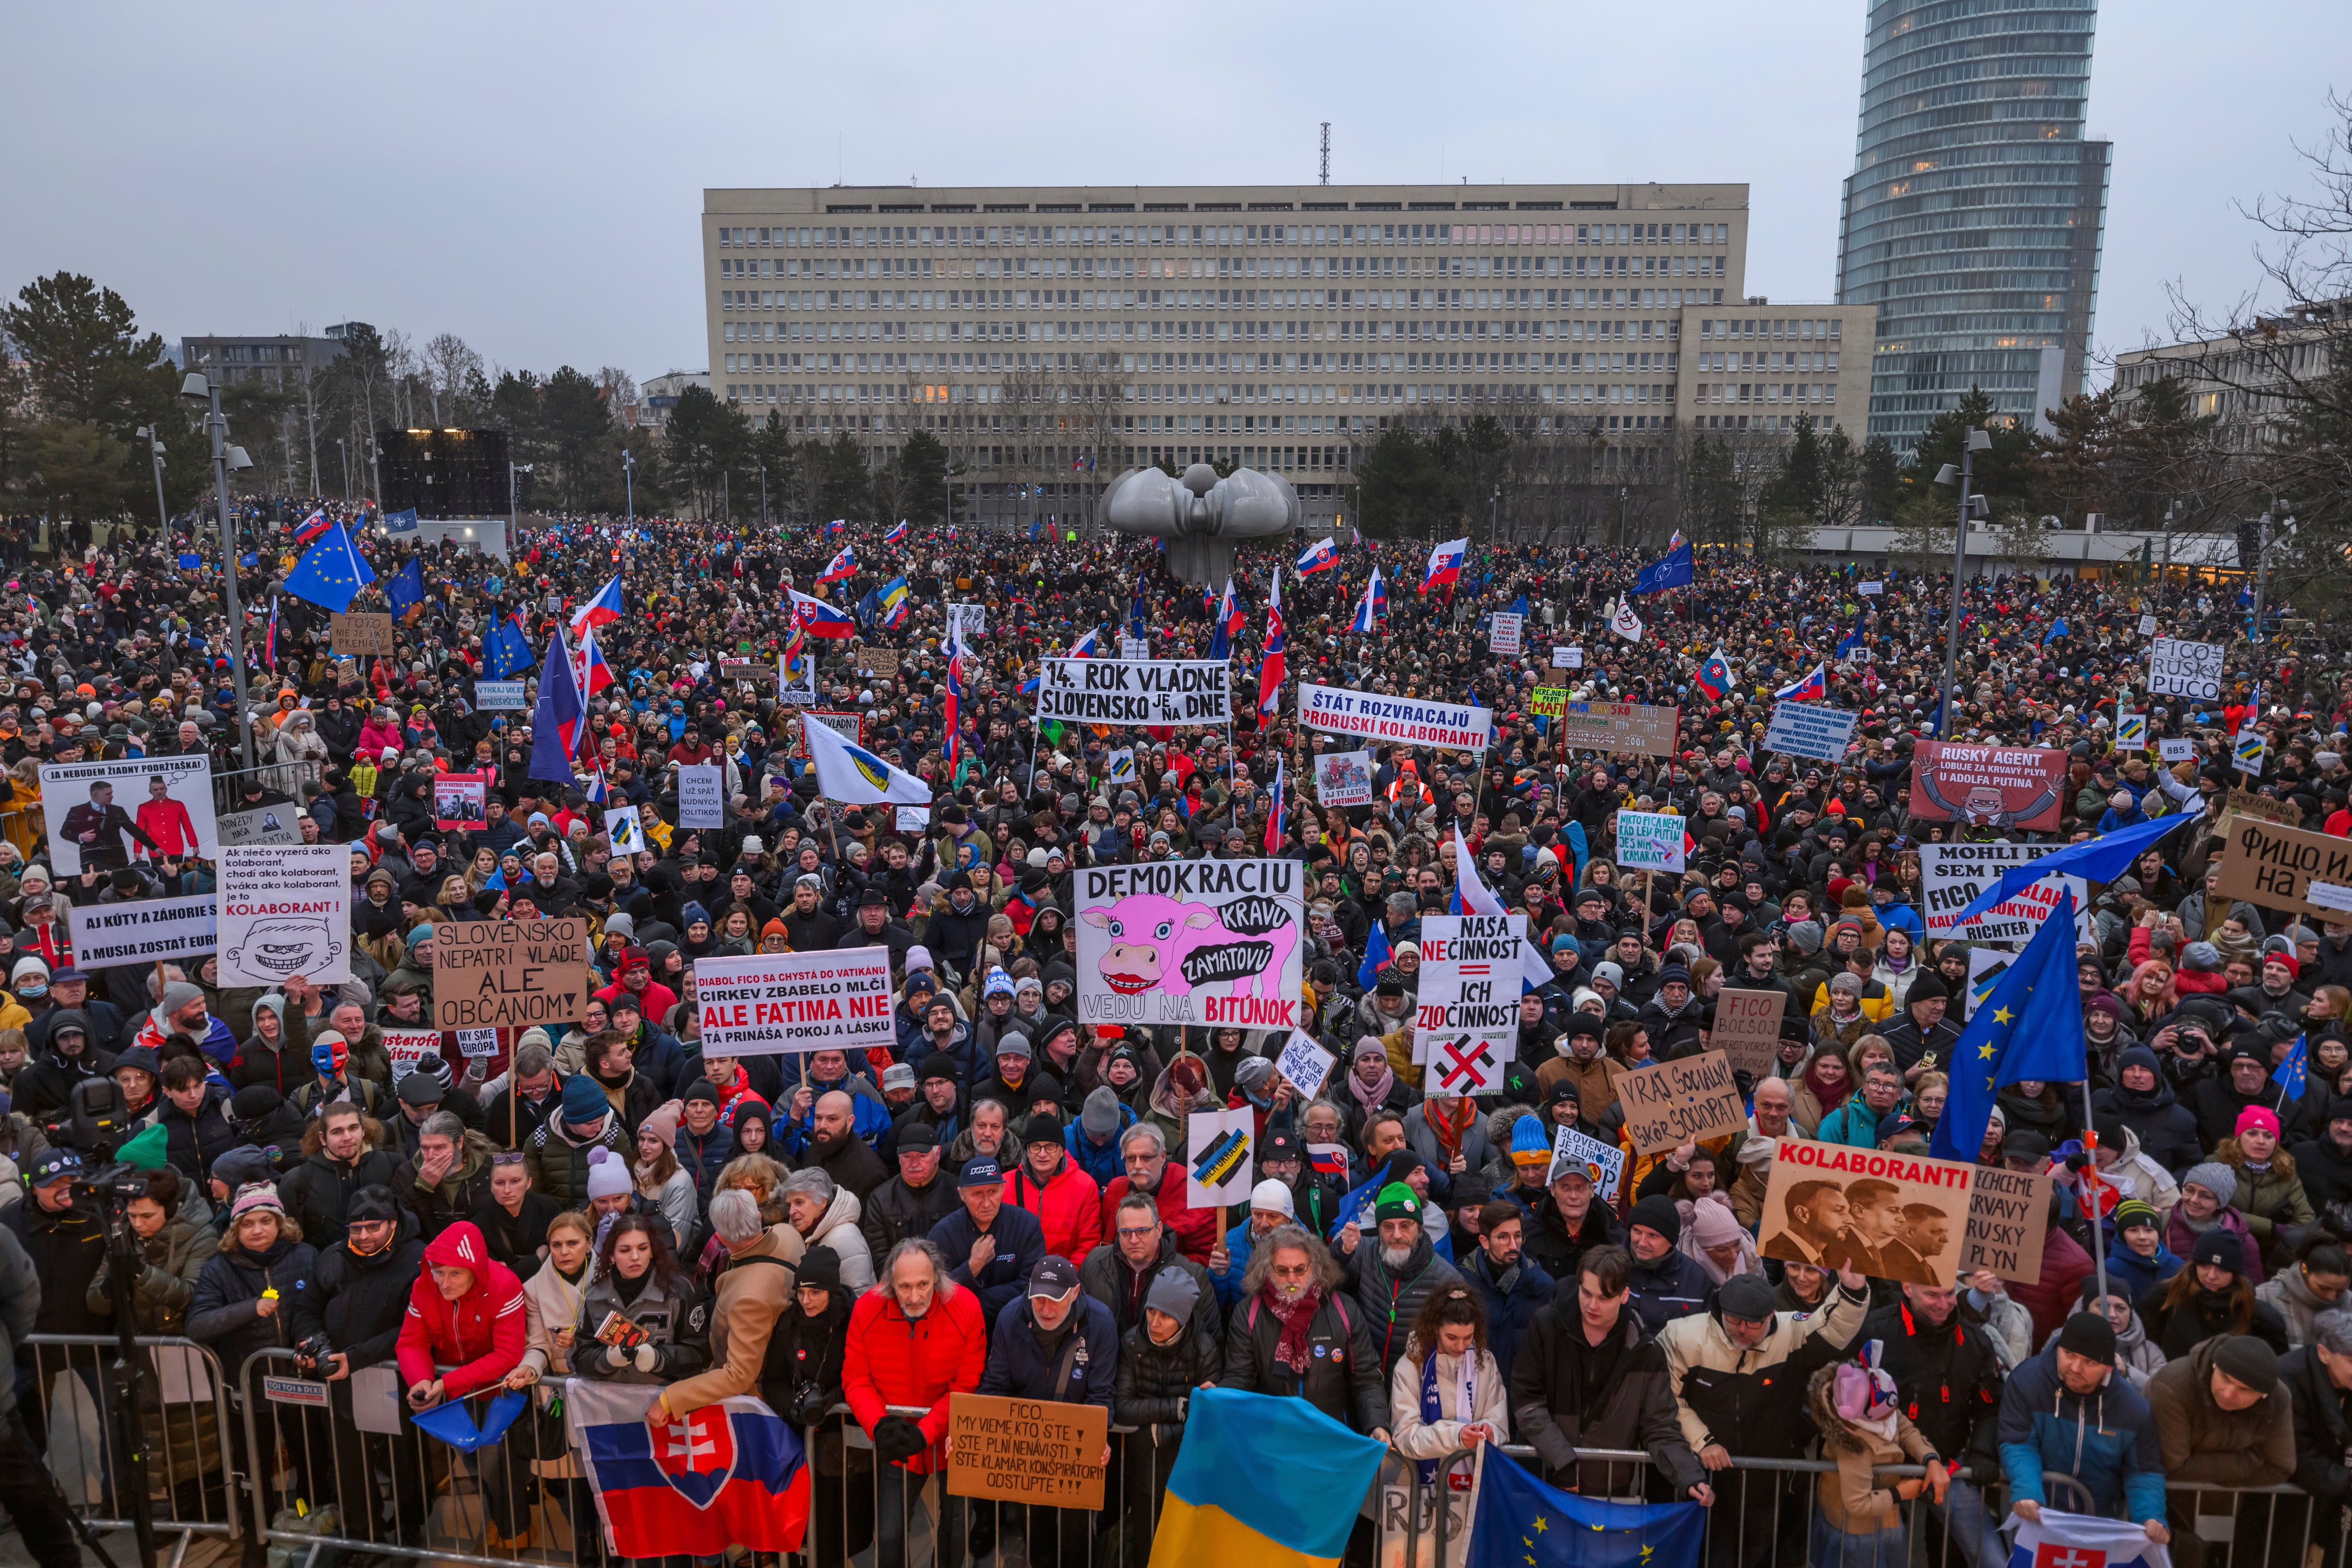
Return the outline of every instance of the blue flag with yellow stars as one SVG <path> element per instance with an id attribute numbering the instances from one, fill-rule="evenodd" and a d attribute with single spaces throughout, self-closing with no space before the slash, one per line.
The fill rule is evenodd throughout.
<path id="1" fill-rule="evenodd" d="M 1540 1481 L 1499 1450 L 1490 1447 L 1485 1452 L 1463 1568 L 1696 1568 L 1701 1558 L 1706 1510 L 1699 1503 L 1643 1504 L 1608 1502 L 1562 1492 Z"/>
<path id="2" fill-rule="evenodd" d="M 350 604 L 362 587 L 373 580 L 373 572 L 353 547 L 341 521 L 334 522 L 310 544 L 285 582 L 285 591 L 339 614 L 347 612 Z"/>
<path id="3" fill-rule="evenodd" d="M 1935 1157 L 1972 1163 L 1978 1157 L 2000 1087 L 2023 1081 L 2074 1083 L 2086 1079 L 2086 1051 L 2074 951 L 2075 906 L 2069 891 L 2051 910 L 2024 949 L 1976 1008 L 1953 1048 L 1947 1102 L 1930 1140 L 1929 1153 Z"/>
<path id="4" fill-rule="evenodd" d="M 421 559 L 413 555 L 402 570 L 388 584 L 386 592 L 392 613 L 395 617 L 404 618 L 424 602 L 425 595 L 421 572 Z"/>

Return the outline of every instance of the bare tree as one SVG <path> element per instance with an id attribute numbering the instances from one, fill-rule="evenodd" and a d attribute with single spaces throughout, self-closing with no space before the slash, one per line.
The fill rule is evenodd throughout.
<path id="1" fill-rule="evenodd" d="M 471 378 L 485 372 L 485 361 L 456 334 L 439 333 L 425 345 L 422 359 L 434 404 L 436 426 L 458 423 L 466 416 L 460 415 L 463 396 Z"/>

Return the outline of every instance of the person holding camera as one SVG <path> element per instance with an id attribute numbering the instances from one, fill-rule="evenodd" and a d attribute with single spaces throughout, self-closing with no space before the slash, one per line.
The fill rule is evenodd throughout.
<path id="1" fill-rule="evenodd" d="M 82 1555 L 62 1493 L 47 1473 L 18 1407 L 14 1379 L 0 1380 L 0 1505 L 16 1527 L 26 1550 L 41 1568 L 79 1568 Z M 0 1352 L 12 1362 L 18 1344 L 37 1328 L 46 1298 L 40 1273 L 12 1227 L 0 1227 Z M 32 1206 L 21 1203 L 11 1206 L 12 1211 Z"/>
<path id="2" fill-rule="evenodd" d="M 106 1259 L 106 1229 L 92 1210 L 76 1205 L 75 1184 L 87 1173 L 80 1153 L 69 1146 L 55 1145 L 35 1158 L 26 1177 L 31 1197 L 0 1209 L 0 1227 L 8 1230 L 31 1261 L 42 1287 L 31 1331 L 46 1334 L 84 1334 L 89 1330 L 85 1305 L 88 1289 Z M 99 1402 L 99 1364 L 105 1352 L 94 1347 L 74 1347 L 45 1355 L 39 1365 L 47 1372 L 63 1363 L 87 1385 L 94 1404 Z M 36 1448 L 47 1452 L 46 1414 L 49 1401 L 44 1391 L 26 1410 L 26 1422 Z"/>

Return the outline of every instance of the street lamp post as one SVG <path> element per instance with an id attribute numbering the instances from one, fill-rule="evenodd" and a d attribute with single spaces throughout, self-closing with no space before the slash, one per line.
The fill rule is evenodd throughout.
<path id="1" fill-rule="evenodd" d="M 159 512 L 159 537 L 167 537 L 169 533 L 168 514 L 165 505 L 163 483 L 163 455 L 166 449 L 155 426 L 141 426 L 136 433 L 149 441 Z"/>
<path id="2" fill-rule="evenodd" d="M 182 395 L 192 399 L 208 399 L 209 408 L 205 420 L 215 470 L 223 554 L 225 603 L 241 760 L 245 770 L 251 771 L 255 765 L 242 627 L 243 614 L 238 589 L 236 531 L 232 520 L 226 476 L 232 466 L 241 470 L 253 466 L 244 448 L 228 445 L 218 385 L 201 374 L 192 373 L 184 379 Z"/>
<path id="3" fill-rule="evenodd" d="M 758 464 L 761 479 L 761 509 L 760 512 L 761 525 L 763 529 L 767 526 L 769 510 L 767 485 L 767 476 L 764 462 Z"/>
<path id="4" fill-rule="evenodd" d="M 344 438 L 339 437 L 335 441 L 341 462 L 343 477 L 343 500 L 348 507 L 351 498 L 351 484 L 347 446 Z"/>
<path id="5" fill-rule="evenodd" d="M 533 464 L 516 465 L 509 461 L 509 533 L 507 545 L 510 552 L 515 547 L 519 534 L 518 475 L 532 471 Z"/>
<path id="6" fill-rule="evenodd" d="M 1950 740 L 1956 721 L 1954 694 L 1963 577 L 1968 531 L 1972 505 L 1979 516 L 1990 510 L 1981 496 L 1970 496 L 1973 454 L 1992 449 L 1990 436 L 1981 428 L 1970 427 L 1963 444 L 1962 459 L 1957 469 L 1950 464 L 1943 465 L 1935 480 L 1939 484 L 1958 484 L 1959 500 L 1953 571 L 1951 604 L 1948 609 L 1939 732 L 1942 739 Z"/>
<path id="7" fill-rule="evenodd" d="M 633 481 L 634 468 L 633 455 L 625 447 L 624 455 L 625 484 L 626 489 L 628 525 L 634 531 L 634 488 Z"/>

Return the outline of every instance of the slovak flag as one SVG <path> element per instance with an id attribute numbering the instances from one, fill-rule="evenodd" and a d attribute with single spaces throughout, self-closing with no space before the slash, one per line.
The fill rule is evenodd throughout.
<path id="1" fill-rule="evenodd" d="M 858 568 L 854 554 L 854 545 L 845 545 L 820 574 L 816 581 L 820 584 L 848 579 L 855 575 Z"/>
<path id="2" fill-rule="evenodd" d="M 1074 658 L 1090 658 L 1101 657 L 1099 650 L 1099 626 L 1089 630 L 1073 643 L 1065 657 Z"/>
<path id="3" fill-rule="evenodd" d="M 600 692 L 614 684 L 614 675 L 591 630 L 583 633 L 573 655 L 575 665 L 575 682 L 583 700 L 592 700 Z"/>
<path id="4" fill-rule="evenodd" d="M 855 624 L 848 615 L 820 599 L 802 594 L 788 587 L 790 610 L 794 623 L 812 637 L 847 638 L 854 635 Z"/>
<path id="5" fill-rule="evenodd" d="M 903 520 L 887 533 L 883 542 L 886 546 L 904 544 L 909 536 L 909 523 Z"/>
<path id="6" fill-rule="evenodd" d="M 845 520 L 836 519 L 828 523 L 823 531 L 826 537 L 838 536 L 845 531 L 846 525 Z"/>
<path id="7" fill-rule="evenodd" d="M 297 548 L 305 548 L 325 532 L 331 525 L 323 510 L 316 510 L 296 529 L 294 538 Z"/>
<path id="8" fill-rule="evenodd" d="M 1808 701 L 1824 700 L 1827 695 L 1825 664 L 1817 664 L 1809 674 L 1775 692 L 1776 699 L 1782 700 Z"/>
<path id="9" fill-rule="evenodd" d="M 2014 1546 L 2006 1568 L 2170 1568 L 2169 1550 L 2148 1540 L 2144 1523 L 2058 1511 L 2044 1506 L 2036 1521 L 2017 1520 Z"/>
<path id="10" fill-rule="evenodd" d="M 1734 677 L 1719 647 L 1698 668 L 1693 677 L 1693 686 L 1712 700 L 1719 701 L 1729 692 Z"/>
<path id="11" fill-rule="evenodd" d="M 1302 578 L 1336 567 L 1337 560 L 1334 541 L 1328 537 L 1308 547 L 1298 558 L 1295 566 L 1296 573 Z"/>
<path id="12" fill-rule="evenodd" d="M 801 1441 L 792 1426 L 755 1397 L 735 1396 L 714 1402 L 659 1426 L 647 1422 L 644 1386 L 572 1379 L 562 1389 L 572 1447 L 583 1458 L 613 1554 L 624 1557 L 714 1556 L 739 1543 L 755 1552 L 797 1552 L 804 1542 L 811 1507 L 811 1478 Z"/>
<path id="13" fill-rule="evenodd" d="M 1452 585 L 1457 582 L 1465 558 L 1468 541 L 1467 536 L 1436 545 L 1430 555 L 1423 591 L 1424 595 L 1438 585 Z"/>
<path id="14" fill-rule="evenodd" d="M 1234 591 L 1233 582 L 1229 576 L 1222 601 L 1217 610 L 1214 630 L 1208 658 L 1213 660 L 1222 660 L 1230 657 L 1235 637 L 1243 628 L 1244 622 Z"/>
<path id="15" fill-rule="evenodd" d="M 1349 628 L 1352 634 L 1370 635 L 1378 630 L 1387 613 L 1387 592 L 1384 579 L 1376 565 L 1357 605 Z"/>
<path id="16" fill-rule="evenodd" d="M 1272 791 L 1272 799 L 1264 842 L 1264 849 L 1268 858 L 1276 857 L 1286 839 L 1286 819 L 1284 803 L 1286 760 L 1277 753 L 1277 770 Z"/>
<path id="17" fill-rule="evenodd" d="M 594 628 L 617 620 L 623 616 L 624 606 L 619 576 L 616 573 L 596 594 L 575 611 L 570 622 L 570 632 L 576 640 Z"/>
<path id="18" fill-rule="evenodd" d="M 1279 572 L 1275 574 L 1268 607 L 1267 632 L 1262 650 L 1257 710 L 1262 721 L 1272 719 L 1279 713 L 1286 668 L 1284 623 L 1279 603 Z"/>

